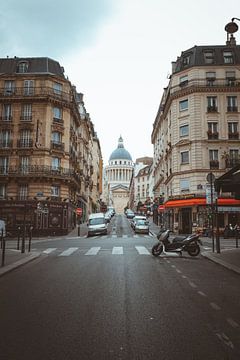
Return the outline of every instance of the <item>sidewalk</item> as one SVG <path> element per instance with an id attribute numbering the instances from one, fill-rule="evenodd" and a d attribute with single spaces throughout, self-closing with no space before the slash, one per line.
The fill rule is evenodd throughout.
<path id="1" fill-rule="evenodd" d="M 213 250 L 205 251 L 201 251 L 201 255 L 206 258 L 218 264 L 239 274 L 240 274 L 240 248 L 233 247 L 230 249 L 222 249 L 221 248 L 220 253 L 214 252 L 211 251 Z M 150 220 L 150 230 L 153 235 L 157 235 L 159 231 L 159 227 Z M 239 242 L 239 247 L 240 245 L 240 240 Z M 220 242 L 221 244 L 221 240 L 220 238 Z"/>
<path id="2" fill-rule="evenodd" d="M 5 259 L 4 266 L 1 267 L 2 259 L 2 251 L 0 248 L 0 276 L 39 257 L 42 254 L 39 252 L 34 252 L 36 251 L 28 252 L 26 248 L 25 253 L 21 253 L 21 250 L 17 250 L 11 249 L 6 248 L 5 255 Z M 202 251 L 201 255 L 210 260 L 233 271 L 240 274 L 240 248 L 234 248 L 229 249 L 221 249 L 221 252 L 219 254 L 215 252 L 213 254 L 212 250 L 206 251 Z M 159 233 L 159 226 L 153 223 L 150 218 L 150 231 L 154 237 Z M 57 237 L 58 239 L 63 238 L 70 238 L 78 237 L 78 228 L 76 228 L 66 236 Z M 86 223 L 80 225 L 80 236 L 85 236 L 87 232 L 87 227 Z M 34 238 L 32 242 L 44 240 L 41 238 Z M 50 236 L 49 240 L 52 238 Z"/>

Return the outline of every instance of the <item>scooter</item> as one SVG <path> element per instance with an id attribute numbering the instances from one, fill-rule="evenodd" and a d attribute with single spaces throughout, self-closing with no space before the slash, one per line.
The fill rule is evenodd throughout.
<path id="1" fill-rule="evenodd" d="M 202 243 L 200 239 L 199 240 L 200 234 L 196 233 L 190 235 L 186 237 L 177 237 L 175 238 L 171 241 L 169 240 L 170 230 L 166 230 L 160 232 L 157 237 L 159 241 L 159 242 L 152 247 L 152 255 L 156 257 L 160 255 L 163 252 L 167 254 L 170 253 L 178 253 L 181 257 L 183 251 L 187 251 L 190 256 L 197 256 L 200 252 L 200 248 L 199 244 L 202 245 Z"/>

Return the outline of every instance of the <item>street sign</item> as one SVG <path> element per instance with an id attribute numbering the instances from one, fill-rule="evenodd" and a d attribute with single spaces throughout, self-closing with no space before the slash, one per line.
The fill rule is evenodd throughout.
<path id="1" fill-rule="evenodd" d="M 163 205 L 159 205 L 158 208 L 159 213 L 160 212 L 164 212 L 165 208 L 165 206 Z"/>
<path id="2" fill-rule="evenodd" d="M 211 172 L 212 173 L 208 173 L 207 177 L 207 181 L 210 183 L 213 183 L 215 181 L 215 177 L 213 173 Z"/>
<path id="3" fill-rule="evenodd" d="M 213 183 L 212 185 L 212 189 L 211 191 L 211 186 L 210 184 L 206 184 L 206 204 L 210 205 L 215 203 L 215 202 L 217 198 L 217 191 L 216 193 Z M 212 195 L 212 199 L 211 200 L 211 195 Z M 212 194 L 211 193 L 212 191 Z"/>
<path id="4" fill-rule="evenodd" d="M 81 216 L 82 214 L 82 208 L 76 208 L 76 212 L 77 216 Z"/>

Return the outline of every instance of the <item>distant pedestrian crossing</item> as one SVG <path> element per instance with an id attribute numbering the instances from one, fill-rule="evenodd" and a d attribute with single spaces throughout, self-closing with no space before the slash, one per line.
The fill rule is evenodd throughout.
<path id="1" fill-rule="evenodd" d="M 133 252 L 139 255 L 151 255 L 150 249 L 144 246 L 137 246 L 137 245 L 131 248 L 127 247 L 125 248 L 122 246 L 116 246 L 107 248 L 98 246 L 94 247 L 90 247 L 89 249 L 85 249 L 77 247 L 70 247 L 64 250 L 56 248 L 48 248 L 42 251 L 43 254 L 48 255 L 54 255 L 60 257 L 68 257 L 74 254 L 74 255 L 78 254 L 82 256 L 94 256 L 98 255 L 102 253 L 112 255 L 122 255 L 126 254 L 130 252 Z"/>

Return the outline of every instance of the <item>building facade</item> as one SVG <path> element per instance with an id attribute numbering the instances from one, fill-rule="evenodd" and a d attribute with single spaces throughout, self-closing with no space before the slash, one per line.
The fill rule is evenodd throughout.
<path id="1" fill-rule="evenodd" d="M 240 99 L 240 46 L 236 44 L 235 39 L 231 35 L 231 40 L 221 46 L 196 46 L 183 52 L 172 65 L 172 71 L 168 85 L 164 90 L 157 115 L 153 126 L 152 137 L 152 143 L 154 147 L 154 160 L 153 164 L 154 182 L 154 195 L 158 200 L 157 205 L 161 205 L 161 216 L 168 227 L 180 233 L 190 233 L 198 228 L 209 227 L 215 203 L 214 194 L 214 188 L 210 189 L 212 196 L 210 204 L 208 195 L 210 183 L 208 173 L 212 174 L 214 178 L 218 178 L 230 168 L 239 162 L 239 152 L 240 142 L 239 137 L 240 117 L 239 113 Z M 230 193 L 218 198 L 219 223 L 222 228 L 228 223 L 234 224 L 240 221 L 240 202 Z"/>
<path id="2" fill-rule="evenodd" d="M 121 135 L 118 141 L 118 147 L 114 150 L 110 156 L 109 160 L 109 164 L 105 168 L 105 201 L 109 206 L 113 206 L 117 213 L 123 213 L 125 207 L 127 207 L 129 200 L 129 186 L 133 171 L 134 164 L 133 163 L 132 158 L 128 151 L 124 148 L 123 141 Z"/>
<path id="3" fill-rule="evenodd" d="M 0 108 L 1 113 L 0 122 L 0 218 L 5 220 L 10 232 L 15 232 L 19 229 L 25 232 L 29 226 L 33 226 L 33 234 L 66 234 L 76 226 L 76 208 L 80 206 L 83 210 L 83 219 L 87 217 L 89 195 L 91 191 L 92 157 L 92 123 L 85 109 L 82 97 L 64 74 L 64 70 L 57 61 L 47 58 L 15 58 L 0 59 Z"/>

